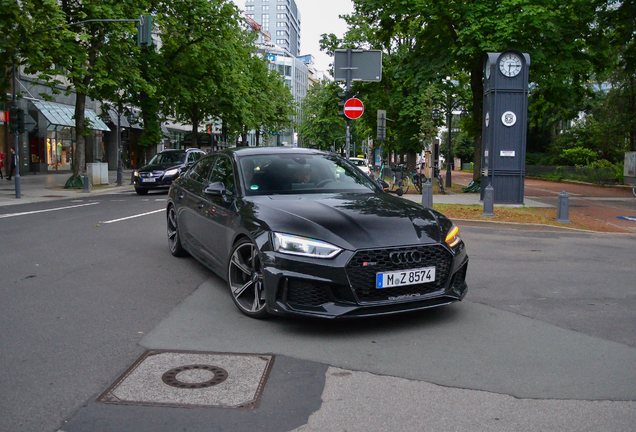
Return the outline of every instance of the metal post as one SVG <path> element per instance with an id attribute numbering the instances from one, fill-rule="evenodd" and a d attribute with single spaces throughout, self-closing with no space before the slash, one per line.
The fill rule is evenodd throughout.
<path id="1" fill-rule="evenodd" d="M 572 223 L 569 219 L 569 197 L 564 188 L 561 194 L 560 193 L 558 198 L 557 217 L 556 221 L 560 223 Z"/>
<path id="2" fill-rule="evenodd" d="M 117 109 L 117 151 L 117 179 L 116 186 L 122 186 L 123 181 L 122 160 L 121 162 L 122 157 L 121 150 L 121 130 L 120 123 L 122 107 L 120 102 Z"/>
<path id="3" fill-rule="evenodd" d="M 352 70 L 351 72 L 352 64 L 352 49 L 347 49 L 347 72 L 346 89 L 346 93 L 350 95 L 351 89 L 351 80 Z M 348 118 L 346 122 L 347 123 L 346 130 L 346 159 L 348 160 L 350 157 L 350 121 Z"/>
<path id="4" fill-rule="evenodd" d="M 14 147 L 15 155 L 11 157 L 15 159 L 15 195 L 16 199 L 20 199 L 21 197 L 20 164 L 19 141 L 19 134 L 16 130 L 14 133 Z M 16 108 L 18 107 L 16 94 L 17 80 L 15 60 L 17 53 L 17 46 L 14 54 L 12 68 L 13 78 L 12 101 L 12 106 Z M 15 121 L 12 118 L 11 121 Z M 12 161 L 8 162 L 11 163 Z"/>
<path id="5" fill-rule="evenodd" d="M 480 216 L 487 217 L 494 217 L 494 189 L 490 183 L 485 189 L 484 198 L 484 207 L 483 214 Z"/>
<path id="6" fill-rule="evenodd" d="M 433 207 L 433 187 L 430 181 L 430 179 L 427 179 L 426 184 L 425 182 L 422 186 L 422 205 L 423 207 L 432 209 Z"/>
<path id="7" fill-rule="evenodd" d="M 452 118 L 452 110 L 453 104 L 452 95 L 448 95 L 447 116 L 448 122 L 448 148 L 446 165 L 446 173 L 445 188 L 452 188 L 451 167 L 451 163 L 452 157 L 451 152 Z"/>

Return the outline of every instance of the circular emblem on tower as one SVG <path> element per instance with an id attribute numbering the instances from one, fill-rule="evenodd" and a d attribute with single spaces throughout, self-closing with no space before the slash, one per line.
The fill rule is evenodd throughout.
<path id="1" fill-rule="evenodd" d="M 509 127 L 513 126 L 516 122 L 517 119 L 515 114 L 511 111 L 504 112 L 501 118 L 502 122 L 505 126 Z"/>

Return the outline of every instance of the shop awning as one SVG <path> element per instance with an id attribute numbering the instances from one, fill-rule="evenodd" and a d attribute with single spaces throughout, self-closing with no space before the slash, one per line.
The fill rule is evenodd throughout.
<path id="1" fill-rule="evenodd" d="M 52 125 L 61 126 L 75 127 L 76 124 L 74 119 L 75 107 L 68 105 L 53 102 L 43 101 L 34 101 L 33 103 L 36 107 Z M 85 109 L 85 118 L 90 121 L 93 130 L 110 131 L 106 124 L 101 120 L 93 110 Z"/>

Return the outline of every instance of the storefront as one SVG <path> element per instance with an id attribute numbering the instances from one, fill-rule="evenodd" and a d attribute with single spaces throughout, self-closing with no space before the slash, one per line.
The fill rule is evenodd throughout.
<path id="1" fill-rule="evenodd" d="M 32 171 L 71 171 L 75 152 L 75 121 L 74 117 L 75 107 L 53 102 L 35 101 L 31 103 L 35 108 L 33 115 L 37 116 L 38 129 L 29 136 L 30 142 L 30 159 Z M 105 160 L 105 150 L 103 140 L 103 131 L 111 131 L 106 125 L 96 114 L 93 110 L 85 109 L 86 128 L 91 132 L 86 138 L 86 163 L 101 161 Z"/>

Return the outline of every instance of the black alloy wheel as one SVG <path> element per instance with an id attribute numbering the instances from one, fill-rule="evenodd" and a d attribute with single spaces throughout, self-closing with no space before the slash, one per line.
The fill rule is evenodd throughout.
<path id="1" fill-rule="evenodd" d="M 179 235 L 178 230 L 178 225 L 176 211 L 174 205 L 171 205 L 168 210 L 167 217 L 167 232 L 168 240 L 170 251 L 173 256 L 179 257 L 183 257 L 189 255 L 182 246 Z"/>
<path id="2" fill-rule="evenodd" d="M 232 252 L 228 267 L 228 278 L 227 278 L 233 301 L 242 313 L 253 318 L 263 318 L 268 315 L 266 304 L 262 270 L 262 266 L 257 247 L 249 239 L 243 239 L 237 243 Z"/>

